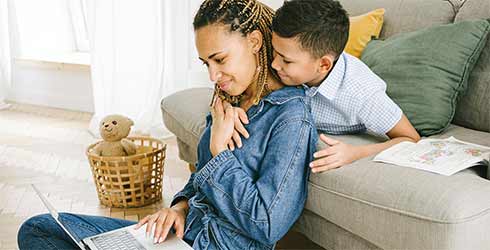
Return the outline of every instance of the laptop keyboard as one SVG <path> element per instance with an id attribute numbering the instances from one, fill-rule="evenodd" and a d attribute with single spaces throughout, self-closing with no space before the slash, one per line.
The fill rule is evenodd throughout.
<path id="1" fill-rule="evenodd" d="M 145 250 L 145 248 L 138 242 L 134 236 L 125 230 L 121 230 L 113 233 L 97 236 L 91 238 L 92 241 L 98 249 L 103 250 L 112 250 L 116 249 L 125 250 Z"/>

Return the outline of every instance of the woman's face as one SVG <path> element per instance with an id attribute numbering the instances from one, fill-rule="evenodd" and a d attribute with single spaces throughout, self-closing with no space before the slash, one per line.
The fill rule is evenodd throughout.
<path id="1" fill-rule="evenodd" d="M 216 84 L 220 89 L 233 96 L 239 95 L 245 92 L 254 79 L 257 67 L 254 52 L 254 43 L 246 36 L 242 36 L 241 32 L 230 32 L 229 27 L 221 24 L 213 24 L 202 27 L 195 31 L 195 35 L 196 47 L 199 55 L 199 59 L 207 66 L 209 74 L 210 80 Z"/>

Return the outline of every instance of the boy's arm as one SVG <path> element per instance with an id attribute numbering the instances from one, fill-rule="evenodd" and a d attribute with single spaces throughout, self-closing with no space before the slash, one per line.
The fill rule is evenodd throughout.
<path id="1" fill-rule="evenodd" d="M 391 139 L 385 142 L 358 146 L 349 144 L 327 137 L 324 134 L 320 135 L 320 139 L 328 145 L 327 148 L 316 152 L 314 156 L 316 160 L 310 163 L 313 173 L 321 172 L 340 167 L 355 161 L 378 153 L 390 147 L 403 141 L 408 141 L 417 142 L 420 140 L 420 136 L 403 113 L 400 121 L 386 134 Z"/>

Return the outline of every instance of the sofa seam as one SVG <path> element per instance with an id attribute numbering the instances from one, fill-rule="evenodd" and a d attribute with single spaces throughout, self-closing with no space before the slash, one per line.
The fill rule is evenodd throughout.
<path id="1" fill-rule="evenodd" d="M 460 4 L 458 9 L 458 13 L 468 1 L 471 1 L 469 0 L 460 0 Z"/>
<path id="2" fill-rule="evenodd" d="M 476 218 L 478 218 L 490 212 L 490 208 L 485 209 L 478 213 L 474 215 L 457 220 L 453 221 L 438 220 L 414 213 L 401 210 L 394 208 L 388 207 L 384 205 L 378 204 L 365 200 L 358 198 L 353 197 L 346 194 L 329 189 L 313 183 L 310 181 L 309 183 L 314 187 L 348 199 L 362 203 L 378 208 L 397 213 L 418 219 L 419 219 L 442 224 L 459 224 L 463 223 L 468 222 Z"/>
<path id="3" fill-rule="evenodd" d="M 456 19 L 457 14 L 458 16 L 459 11 L 462 7 L 463 5 L 466 1 L 461 2 L 461 0 L 459 5 L 457 5 L 453 2 L 455 1 L 460 1 L 458 0 L 446 0 L 452 7 L 452 8 L 454 15 L 451 20 L 451 23 L 454 23 Z"/>

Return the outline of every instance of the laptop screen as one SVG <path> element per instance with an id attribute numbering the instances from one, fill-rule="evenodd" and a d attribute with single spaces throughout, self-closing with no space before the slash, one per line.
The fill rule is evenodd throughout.
<path id="1" fill-rule="evenodd" d="M 47 208 L 49 212 L 53 218 L 57 223 L 69 236 L 73 241 L 80 249 L 85 250 L 85 247 L 80 243 L 82 242 L 78 242 L 75 238 L 63 224 L 59 218 L 59 214 L 56 210 L 46 198 L 33 183 L 31 185 L 35 192 L 41 200 L 46 208 Z"/>

